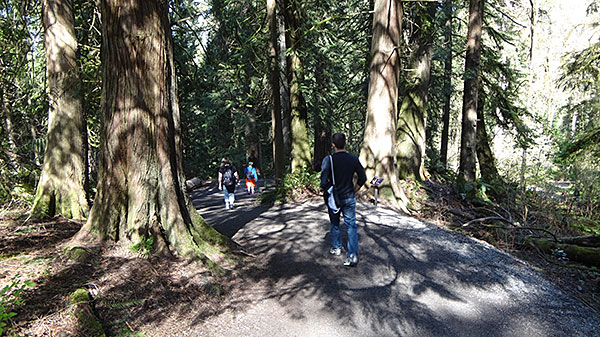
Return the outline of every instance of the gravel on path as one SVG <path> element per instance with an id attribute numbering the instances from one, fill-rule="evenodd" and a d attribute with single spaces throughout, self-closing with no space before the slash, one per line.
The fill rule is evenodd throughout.
<path id="1" fill-rule="evenodd" d="M 247 281 L 228 296 L 226 310 L 220 314 L 206 319 L 201 332 L 203 336 L 521 336 L 600 336 L 600 318 L 597 313 L 564 293 L 544 279 L 540 273 L 524 263 L 490 245 L 389 210 L 371 205 L 357 204 L 360 261 L 357 267 L 349 268 L 342 265 L 344 256 L 329 256 L 329 224 L 325 206 L 318 197 L 301 204 L 262 206 L 254 204 L 254 196 L 244 195 L 240 189 L 238 209 L 226 211 L 222 202 L 222 193 L 206 187 L 192 194 L 195 207 L 218 230 L 231 237 L 257 258 L 240 273 Z"/>

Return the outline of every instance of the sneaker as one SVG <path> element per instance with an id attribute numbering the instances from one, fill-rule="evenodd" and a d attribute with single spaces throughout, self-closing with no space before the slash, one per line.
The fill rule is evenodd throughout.
<path id="1" fill-rule="evenodd" d="M 226 204 L 225 207 L 225 209 L 230 209 L 230 208 L 229 204 Z"/>
<path id="2" fill-rule="evenodd" d="M 352 257 L 348 257 L 344 262 L 344 266 L 351 267 L 353 267 L 357 265 L 358 261 L 358 257 L 356 256 L 350 256 Z"/>
<path id="3" fill-rule="evenodd" d="M 341 248 L 331 248 L 329 252 L 331 255 L 335 255 L 337 256 L 341 255 Z"/>

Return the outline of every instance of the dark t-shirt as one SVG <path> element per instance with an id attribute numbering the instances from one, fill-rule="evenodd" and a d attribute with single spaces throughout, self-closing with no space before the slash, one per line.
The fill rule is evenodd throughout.
<path id="1" fill-rule="evenodd" d="M 225 186 L 230 194 L 235 189 L 236 177 L 235 179 L 236 167 L 232 165 L 226 165 L 224 166 L 220 166 L 219 171 L 223 176 L 224 178 L 225 173 L 227 170 L 231 170 L 232 178 L 231 177 L 233 184 L 229 186 Z M 223 181 L 223 185 L 225 185 Z"/>
<path id="2" fill-rule="evenodd" d="M 357 184 L 360 186 L 364 185 L 366 181 L 366 177 L 365 170 L 356 156 L 342 150 L 341 152 L 337 152 L 332 155 L 334 168 L 336 189 L 341 199 L 354 196 L 354 188 L 353 179 L 355 172 L 358 177 Z M 329 157 L 325 157 L 322 162 L 321 171 L 321 181 L 320 185 L 325 191 L 332 185 L 331 172 L 331 165 Z"/>

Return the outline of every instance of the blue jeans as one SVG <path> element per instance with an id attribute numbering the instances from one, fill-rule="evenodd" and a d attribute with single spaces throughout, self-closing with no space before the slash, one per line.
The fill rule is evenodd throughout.
<path id="1" fill-rule="evenodd" d="M 356 210 L 356 199 L 354 195 L 350 197 L 341 197 L 341 203 L 340 212 L 334 214 L 328 206 L 328 212 L 330 220 L 330 231 L 332 243 L 332 248 L 342 248 L 340 225 L 340 214 L 343 213 L 345 226 L 347 231 L 348 240 L 347 251 L 347 257 L 354 256 L 358 257 L 358 239 L 356 219 L 355 208 Z"/>
<path id="2" fill-rule="evenodd" d="M 224 196 L 224 200 L 226 204 L 233 204 L 235 200 L 235 197 L 233 192 L 228 192 L 226 187 L 224 186 L 223 185 Z"/>

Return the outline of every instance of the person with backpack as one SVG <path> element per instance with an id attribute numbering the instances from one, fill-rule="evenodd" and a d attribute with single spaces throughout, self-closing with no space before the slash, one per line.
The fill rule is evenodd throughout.
<path id="1" fill-rule="evenodd" d="M 255 190 L 255 186 L 257 181 L 258 176 L 256 168 L 253 167 L 253 163 L 251 160 L 248 164 L 248 165 L 244 171 L 244 174 L 246 178 L 246 183 L 247 193 L 250 194 L 254 194 Z"/>
<path id="2" fill-rule="evenodd" d="M 338 196 L 332 206 L 328 203 L 328 211 L 330 223 L 331 246 L 329 253 L 337 256 L 341 255 L 342 249 L 342 244 L 340 226 L 340 214 L 343 214 L 344 222 L 346 228 L 348 240 L 347 245 L 346 259 L 343 266 L 351 267 L 356 266 L 358 262 L 358 239 L 356 217 L 356 194 L 365 183 L 367 178 L 364 168 L 357 157 L 353 154 L 346 152 L 344 149 L 346 145 L 346 136 L 342 133 L 335 133 L 332 137 L 332 145 L 335 152 L 330 156 L 325 157 L 322 161 L 320 186 L 324 192 L 330 191 Z M 356 174 L 357 178 L 356 184 L 354 184 L 353 179 Z M 327 195 L 325 200 L 328 201 Z"/>
<path id="3" fill-rule="evenodd" d="M 223 158 L 219 169 L 218 176 L 218 180 L 219 190 L 224 190 L 225 209 L 233 209 L 234 207 L 235 197 L 234 193 L 236 184 L 239 179 L 239 177 L 235 166 L 232 165 L 229 159 Z"/>

